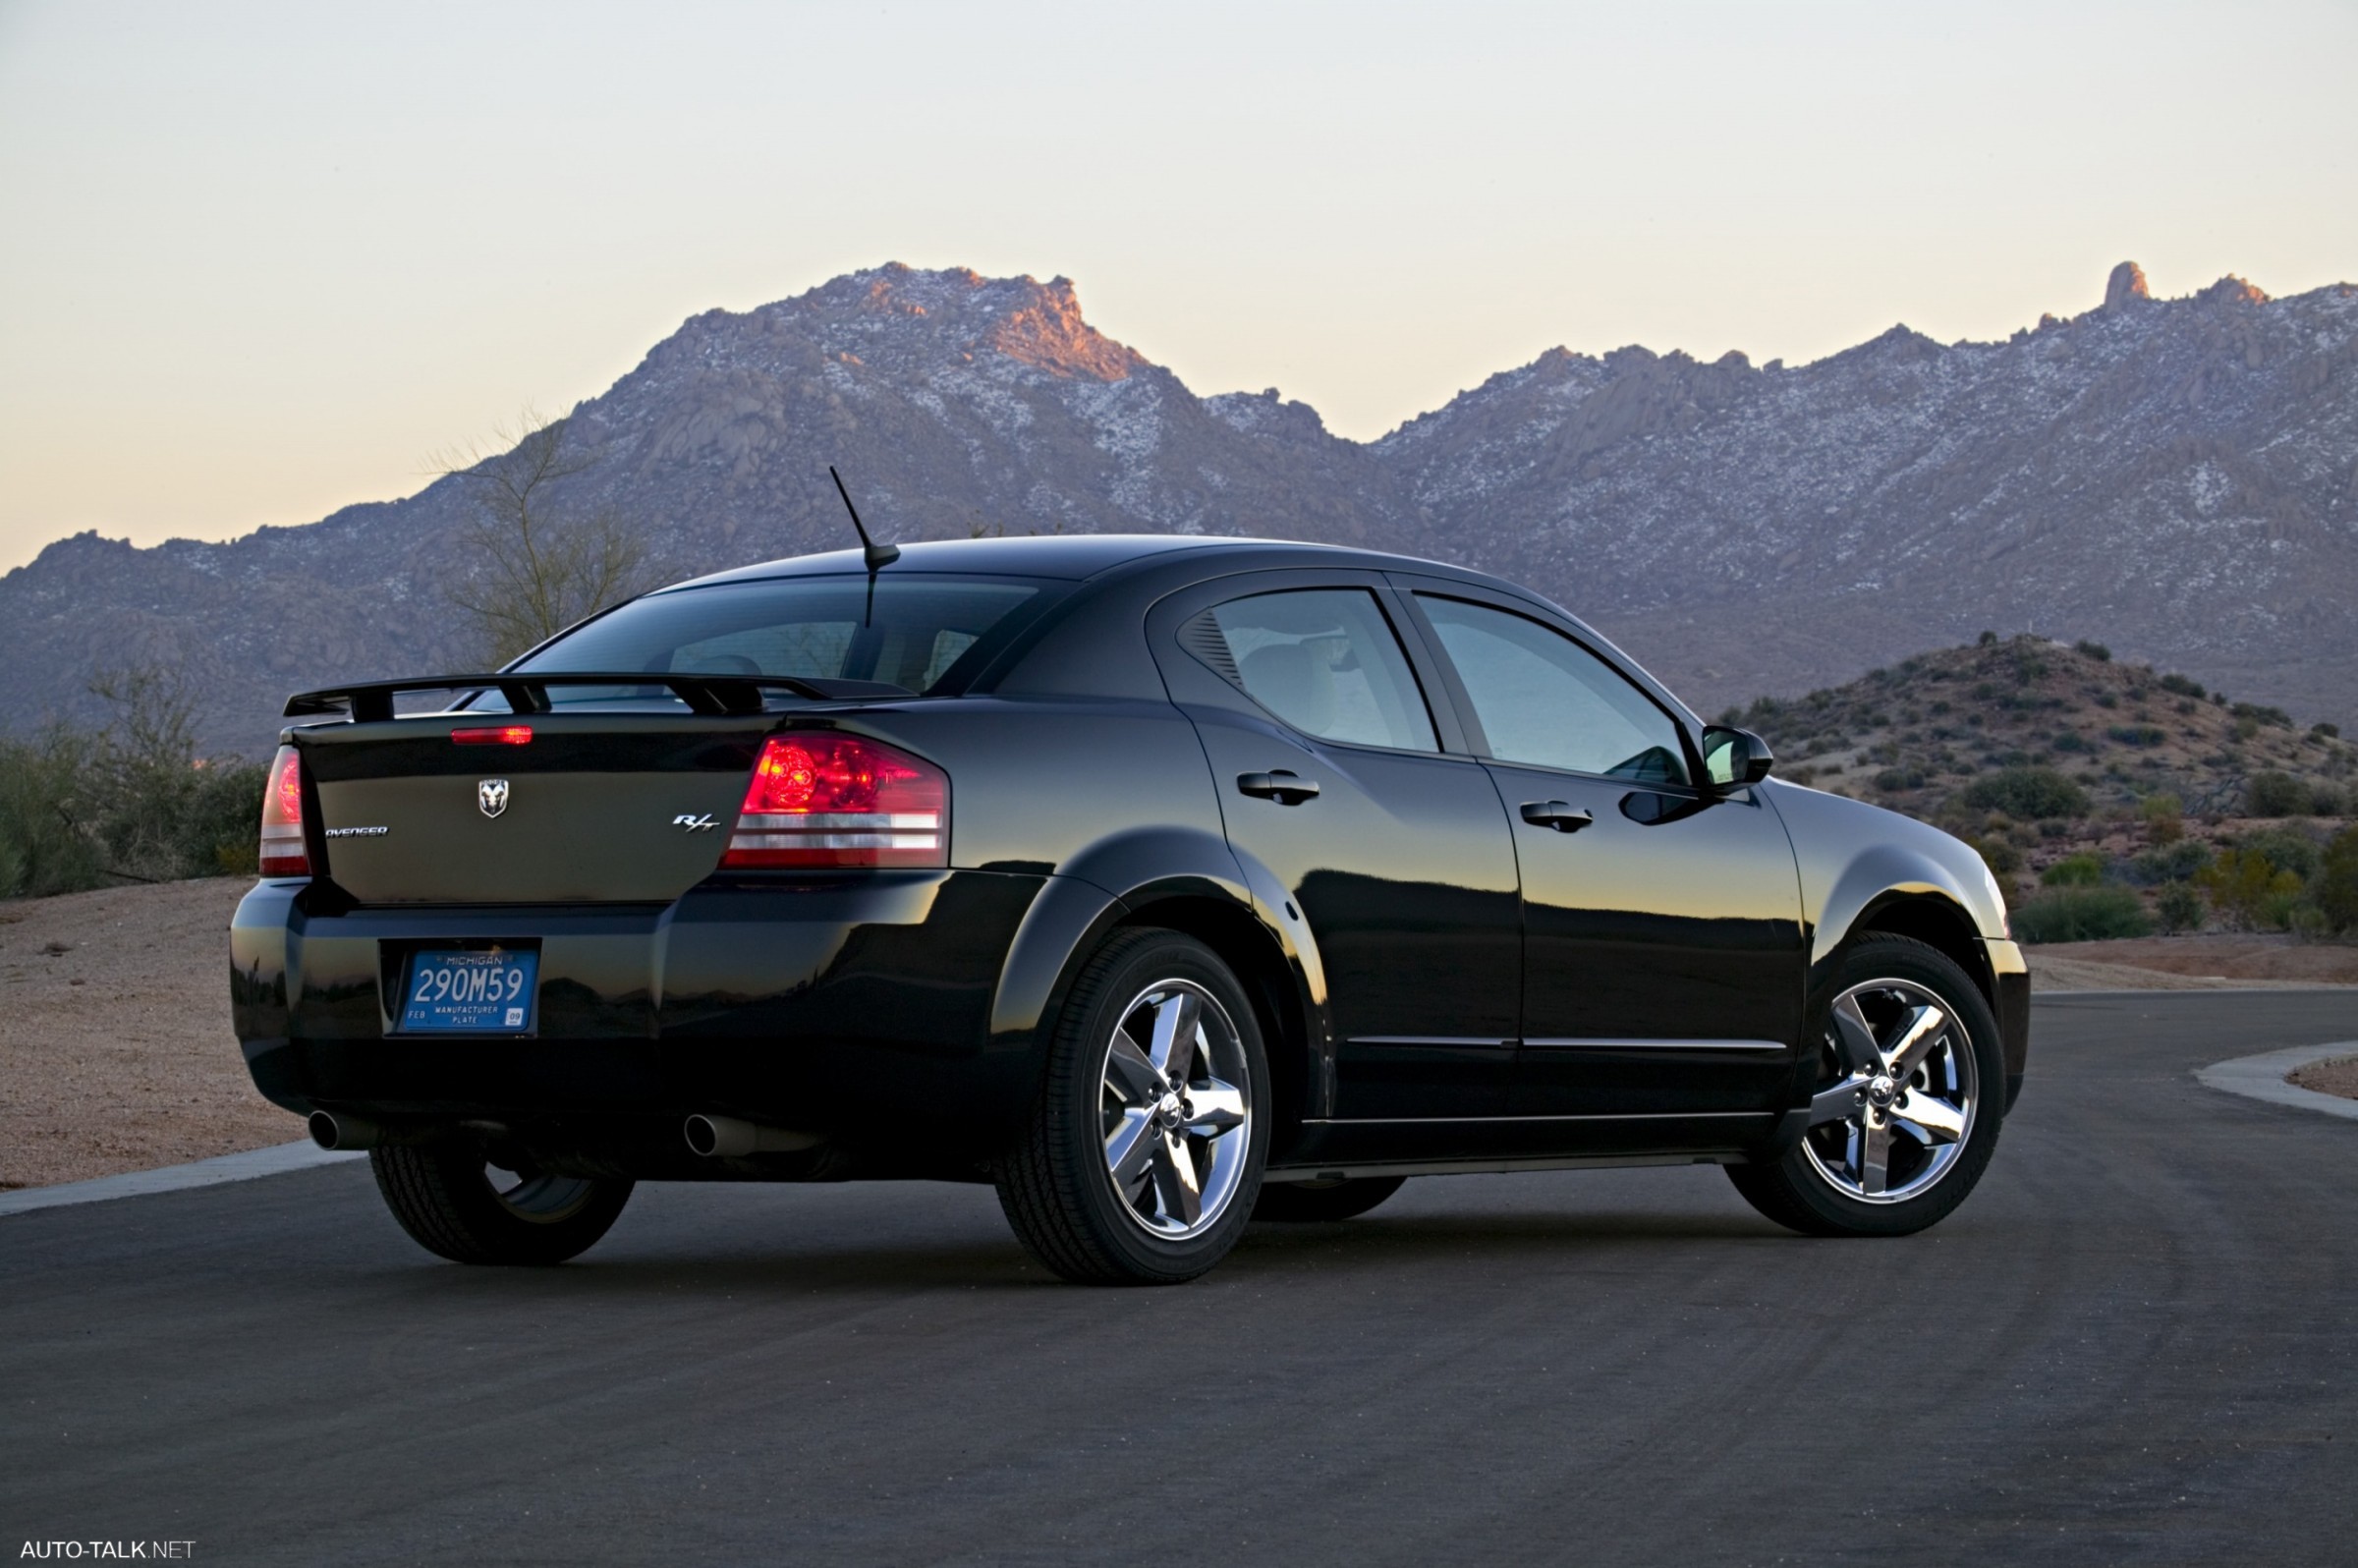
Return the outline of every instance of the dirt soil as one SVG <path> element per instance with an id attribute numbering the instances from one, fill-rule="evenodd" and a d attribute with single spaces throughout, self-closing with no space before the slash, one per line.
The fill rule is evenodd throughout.
<path id="1" fill-rule="evenodd" d="M 2312 986 L 2324 984 L 2358 984 L 2358 944 L 2342 942 L 2305 942 L 2288 935 L 2217 933 L 2027 946 L 2036 989 L 2173 989 L 2232 986 Z M 2139 972 L 2140 978 L 2105 979 L 2114 970 Z"/>
<path id="2" fill-rule="evenodd" d="M 0 1188 L 44 1185 L 167 1165 L 294 1141 L 304 1135 L 300 1119 L 262 1099 L 252 1087 L 229 1018 L 226 931 L 234 906 L 253 881 L 235 877 L 0 902 Z"/>
<path id="3" fill-rule="evenodd" d="M 2295 1087 L 2345 1097 L 2358 1098 L 2358 1057 L 2342 1057 L 2311 1064 L 2288 1075 L 2287 1081 Z"/>

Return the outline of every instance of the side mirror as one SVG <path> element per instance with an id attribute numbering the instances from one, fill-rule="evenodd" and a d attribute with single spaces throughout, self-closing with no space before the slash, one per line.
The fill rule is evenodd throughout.
<path id="1" fill-rule="evenodd" d="M 1713 786 L 1729 788 L 1756 783 L 1769 776 L 1774 760 L 1771 750 L 1763 738 L 1751 731 L 1725 726 L 1714 725 L 1706 728 L 1702 736 L 1704 766 L 1707 779 Z"/>

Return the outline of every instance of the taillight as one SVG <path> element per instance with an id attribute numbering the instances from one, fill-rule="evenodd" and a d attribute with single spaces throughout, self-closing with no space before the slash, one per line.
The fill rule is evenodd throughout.
<path id="1" fill-rule="evenodd" d="M 947 776 L 933 765 L 877 741 L 834 733 L 801 732 L 769 738 L 759 756 L 722 865 L 725 868 L 889 867 L 933 868 L 947 866 Z"/>
<path id="2" fill-rule="evenodd" d="M 264 876 L 299 876 L 311 874 L 305 837 L 300 757 L 294 746 L 280 746 L 272 761 L 262 805 L 259 846 L 259 873 Z"/>
<path id="3" fill-rule="evenodd" d="M 525 724 L 495 727 L 455 729 L 451 733 L 451 740 L 458 745 L 506 745 L 517 746 L 531 744 L 533 737 L 533 729 Z"/>

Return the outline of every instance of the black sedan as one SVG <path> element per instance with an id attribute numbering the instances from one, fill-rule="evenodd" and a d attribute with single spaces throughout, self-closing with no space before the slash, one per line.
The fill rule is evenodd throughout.
<path id="1" fill-rule="evenodd" d="M 232 927 L 235 1021 L 255 1084 L 330 1147 L 367 1148 L 391 1211 L 424 1248 L 464 1262 L 548 1263 L 578 1255 L 610 1227 L 638 1180 L 935 1179 L 994 1182 L 1018 1236 L 1044 1264 L 1075 1281 L 1179 1282 L 1216 1263 L 1250 1220 L 1337 1220 L 1367 1211 L 1416 1175 L 1604 1165 L 1717 1163 L 1763 1213 L 1807 1234 L 1912 1233 L 1961 1203 L 1986 1167 L 2025 1068 L 2029 980 L 1995 886 L 1973 849 L 1919 822 L 1775 779 L 1759 737 L 1706 722 L 1563 609 L 1508 584 L 1455 568 L 1366 552 L 1230 539 L 1092 536 L 954 542 L 781 561 L 670 587 L 586 621 L 499 672 L 348 686 L 293 698 L 262 820 L 263 874 Z"/>

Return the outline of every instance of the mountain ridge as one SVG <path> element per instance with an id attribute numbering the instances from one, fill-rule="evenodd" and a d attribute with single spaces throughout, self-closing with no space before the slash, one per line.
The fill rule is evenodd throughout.
<path id="1" fill-rule="evenodd" d="M 559 500 L 635 519 L 666 579 L 840 543 L 844 524 L 824 467 L 843 466 L 880 535 L 909 538 L 1054 530 L 1282 534 L 1464 562 L 1529 582 L 1592 620 L 1702 706 L 1823 685 L 1990 627 L 2092 636 L 2312 717 L 2358 720 L 2358 292 L 2344 283 L 2277 301 L 2232 276 L 2182 300 L 2156 300 L 2115 268 L 2101 306 L 1995 341 L 1942 345 L 1903 324 L 1803 366 L 1625 347 L 1595 356 L 1554 347 L 1365 443 L 1333 434 L 1313 407 L 1270 390 L 1197 396 L 1172 372 L 1088 324 L 1072 283 L 891 265 L 846 275 L 751 310 L 699 312 L 569 418 L 598 462 L 562 486 Z M 333 679 L 452 667 L 466 651 L 440 597 L 468 513 L 463 484 L 445 477 L 409 497 L 346 507 L 315 524 L 142 548 L 82 532 L 0 578 L 0 648 L 20 677 L 0 693 L 0 725 L 21 731 L 48 713 L 84 712 L 87 672 L 134 659 L 174 663 L 206 698 L 199 716 L 208 743 L 246 752 L 267 743 L 285 691 Z"/>

